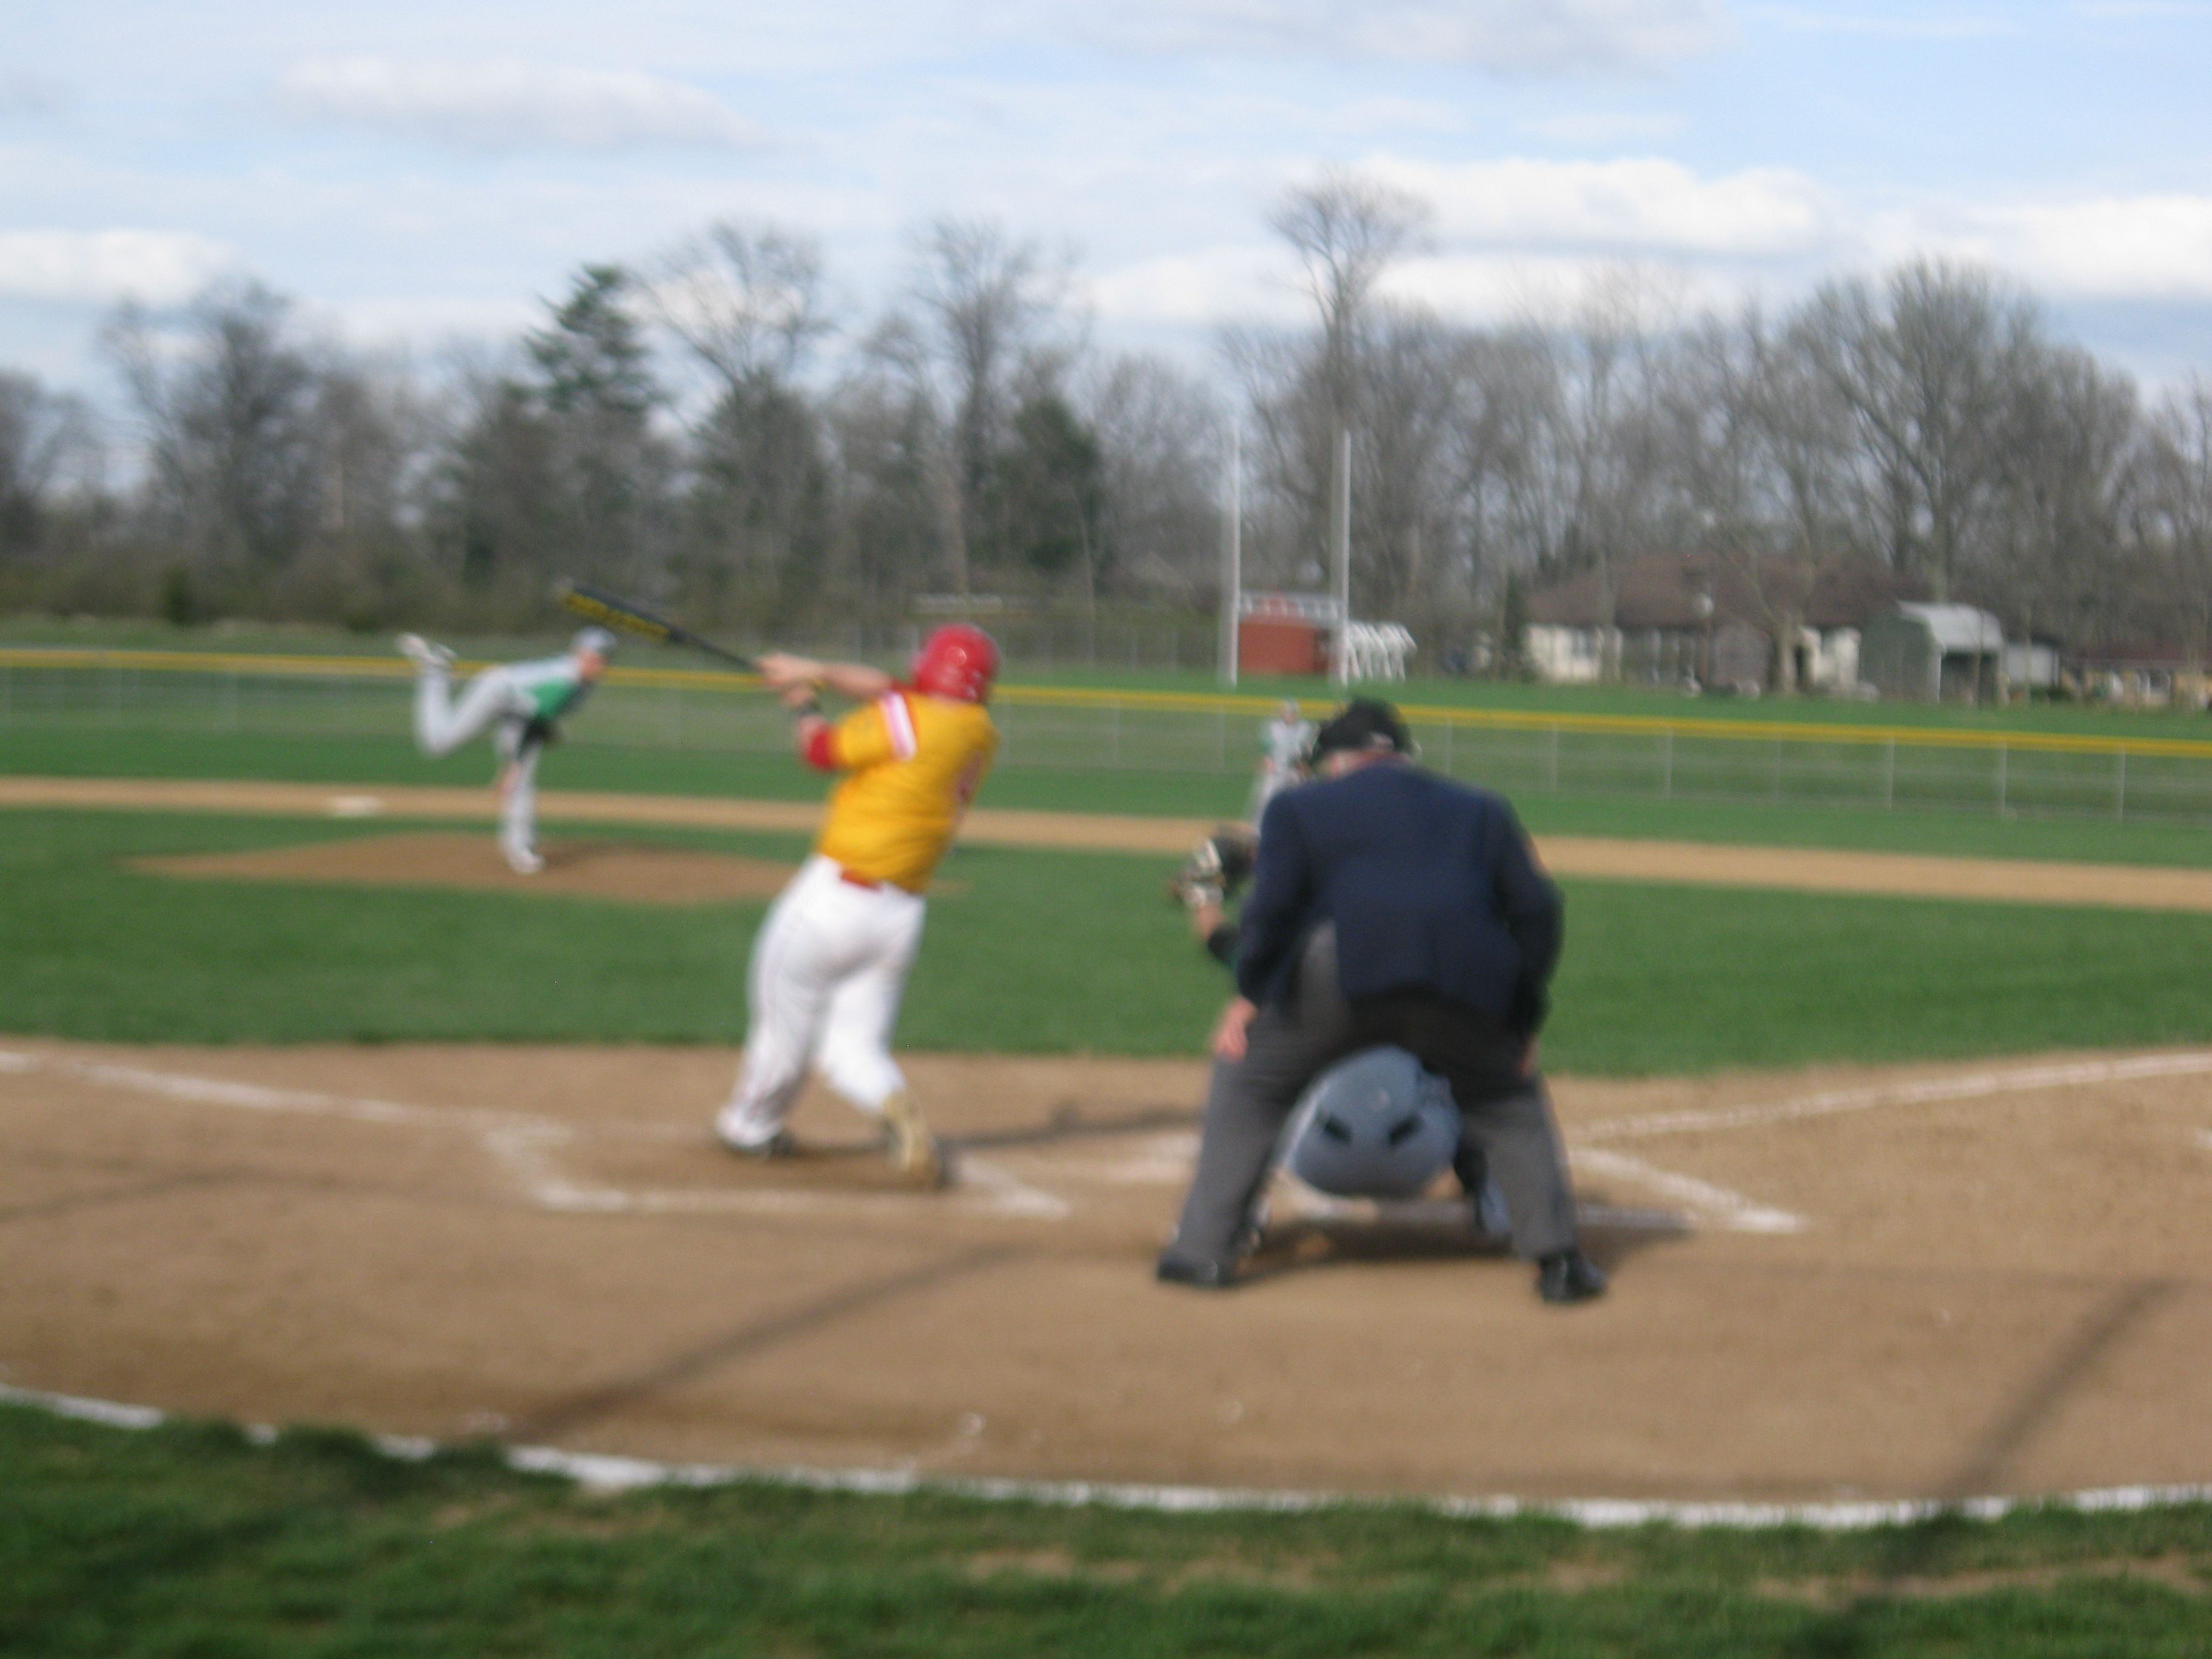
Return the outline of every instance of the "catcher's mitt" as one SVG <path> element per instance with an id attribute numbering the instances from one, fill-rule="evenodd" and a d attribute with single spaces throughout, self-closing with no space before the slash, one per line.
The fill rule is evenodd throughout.
<path id="1" fill-rule="evenodd" d="M 1195 846 L 1167 888 L 1170 897 L 1188 909 L 1221 906 L 1249 880 L 1255 859 L 1255 842 L 1249 833 L 1233 826 L 1225 826 Z"/>

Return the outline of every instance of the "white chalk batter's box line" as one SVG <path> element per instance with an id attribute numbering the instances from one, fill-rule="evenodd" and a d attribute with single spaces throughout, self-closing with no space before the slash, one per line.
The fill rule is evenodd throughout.
<path id="1" fill-rule="evenodd" d="M 278 1088 L 128 1066 L 0 1051 L 0 1073 L 46 1073 L 69 1081 L 229 1109 L 318 1115 L 385 1126 L 431 1127 L 468 1133 L 536 1206 L 557 1212 L 595 1215 L 910 1213 L 912 1194 L 794 1188 L 634 1189 L 579 1180 L 560 1155 L 587 1135 L 636 1140 L 701 1139 L 702 1135 L 672 1126 L 601 1122 L 584 1127 L 532 1115 L 484 1109 L 434 1108 L 313 1091 Z M 1584 1220 L 1617 1226 L 1675 1231 L 1687 1222 L 1719 1230 L 1778 1232 L 1799 1231 L 1802 1220 L 1717 1187 L 1617 1153 L 1591 1149 L 1577 1154 L 1585 1166 L 1639 1183 L 1685 1206 L 1686 1216 L 1594 1206 L 1585 1208 Z M 958 1160 L 961 1184 L 938 1200 L 959 1213 L 1061 1222 L 1074 1214 L 1068 1200 L 1024 1182 L 995 1161 L 964 1153 Z M 1122 1184 L 1179 1183 L 1187 1180 L 1196 1152 L 1194 1132 L 1153 1137 L 1127 1161 L 1080 1164 L 1067 1159 L 1048 1160 L 1046 1169 L 1060 1177 Z M 1333 1200 L 1294 1184 L 1290 1210 L 1308 1215 L 1381 1215 L 1407 1221 L 1465 1220 L 1464 1207 Z"/>
<path id="2" fill-rule="evenodd" d="M 1386 1498 L 1322 1491 L 1277 1491 L 1177 1486 L 925 1475 L 912 1468 L 843 1469 L 678 1464 L 545 1447 L 507 1447 L 502 1459 L 514 1470 L 562 1475 L 588 1491 L 609 1493 L 658 1486 L 704 1488 L 745 1483 L 872 1496 L 897 1497 L 927 1492 L 977 1499 L 1170 1513 L 1301 1513 L 1334 1510 L 1410 1508 L 1456 1519 L 1555 1518 L 1598 1530 L 1667 1524 L 1687 1529 L 1759 1529 L 1796 1526 L 1836 1533 L 1909 1525 L 1946 1515 L 1990 1522 L 2019 1511 L 2056 1509 L 2083 1513 L 2135 1512 L 2212 1501 L 2212 1486 L 2143 1486 L 2087 1490 L 2038 1497 L 1979 1497 L 1957 1501 L 1911 1500 L 1790 1504 L 1591 1498 L 1543 1501 L 1486 1496 Z M 155 1408 L 23 1389 L 0 1383 L 0 1401 L 43 1410 L 61 1417 L 123 1430 L 149 1431 L 169 1419 Z M 386 1456 L 410 1462 L 425 1461 L 442 1449 L 437 1442 L 417 1437 L 371 1436 L 370 1443 Z M 254 1444 L 272 1444 L 278 1432 L 267 1425 L 248 1425 L 244 1431 Z"/>
<path id="3" fill-rule="evenodd" d="M 301 1114 L 398 1127 L 434 1127 L 469 1133 L 536 1206 L 559 1212 L 597 1214 L 897 1212 L 911 1209 L 911 1195 L 786 1189 L 633 1189 L 578 1182 L 562 1166 L 557 1152 L 588 1133 L 614 1139 L 690 1139 L 692 1132 L 671 1126 L 600 1122 L 584 1127 L 532 1115 L 484 1109 L 436 1108 L 0 1050 L 0 1074 L 48 1073 L 70 1081 L 234 1109 Z M 1678 1225 L 1682 1218 L 1711 1229 L 1771 1233 L 1800 1231 L 1804 1219 L 1726 1189 L 1619 1152 L 1580 1143 L 1773 1125 L 1878 1108 L 2212 1073 L 2212 1052 L 2020 1068 L 1816 1095 L 1769 1104 L 1653 1115 L 1585 1126 L 1577 1131 L 1572 1160 L 1586 1170 L 1636 1182 L 1683 1206 L 1684 1218 L 1593 1207 L 1585 1218 L 1619 1225 Z M 939 1200 L 961 1213 L 1058 1221 L 1073 1214 L 1067 1200 L 1022 1182 L 998 1164 L 970 1155 L 961 1158 L 962 1186 Z M 1079 1165 L 1060 1159 L 1046 1166 L 1056 1176 L 1148 1184 L 1188 1179 L 1193 1135 L 1158 1136 L 1124 1163 Z M 1304 1207 L 1310 1213 L 1346 1214 L 1346 1208 L 1310 1194 Z M 2199 1131 L 2199 1141 L 2212 1148 L 2212 1131 Z M 1395 1206 L 1418 1219 L 1419 1206 Z"/>

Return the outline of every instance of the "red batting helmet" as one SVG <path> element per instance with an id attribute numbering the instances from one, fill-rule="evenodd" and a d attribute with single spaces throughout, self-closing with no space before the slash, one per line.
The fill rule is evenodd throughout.
<path id="1" fill-rule="evenodd" d="M 974 702 L 985 702 L 1000 665 L 1000 653 L 990 635 L 970 624 L 956 623 L 942 626 L 931 634 L 913 662 L 913 681 L 916 689 L 928 695 Z"/>

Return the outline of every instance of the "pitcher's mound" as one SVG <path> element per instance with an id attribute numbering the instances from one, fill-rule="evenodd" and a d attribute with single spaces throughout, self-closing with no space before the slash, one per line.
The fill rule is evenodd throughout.
<path id="1" fill-rule="evenodd" d="M 597 897 L 635 902 L 680 904 L 774 896 L 794 872 L 790 865 L 699 850 L 594 841 L 556 842 L 540 846 L 547 867 L 534 876 L 519 876 L 508 869 L 489 834 L 429 832 L 358 838 L 254 852 L 143 857 L 128 860 L 128 867 L 146 872 L 196 879 L 253 880 L 487 890 Z"/>

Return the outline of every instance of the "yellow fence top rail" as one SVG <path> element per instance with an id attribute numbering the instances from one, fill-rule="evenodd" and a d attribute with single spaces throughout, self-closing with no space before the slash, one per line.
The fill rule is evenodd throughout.
<path id="1" fill-rule="evenodd" d="M 1703 717 L 1605 714 L 1399 704 L 1411 726 L 1756 742 L 1993 750 L 2212 759 L 2212 740 Z M 319 678 L 405 678 L 415 672 L 404 659 L 332 655 L 284 655 L 95 648 L 0 647 L 0 667 L 125 669 L 161 672 L 206 672 Z M 993 696 L 1004 705 L 1262 716 L 1280 707 L 1281 696 L 1001 684 Z M 758 675 L 714 671 L 611 667 L 606 678 L 611 685 L 688 689 L 723 693 L 758 690 Z M 1336 705 L 1333 698 L 1297 700 L 1308 716 L 1322 715 Z M 456 672 L 474 672 L 489 664 L 460 660 Z"/>

